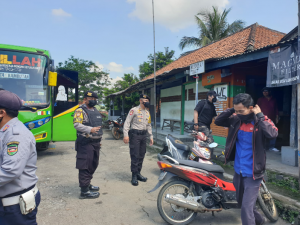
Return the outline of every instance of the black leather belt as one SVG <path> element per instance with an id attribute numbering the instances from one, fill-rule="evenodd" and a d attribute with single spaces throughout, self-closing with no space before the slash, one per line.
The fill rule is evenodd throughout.
<path id="1" fill-rule="evenodd" d="M 92 142 L 100 142 L 101 141 L 101 137 L 100 139 L 94 139 L 90 138 L 89 141 Z"/>
<path id="2" fill-rule="evenodd" d="M 139 130 L 133 129 L 130 131 L 134 134 L 140 135 L 144 135 L 147 134 L 147 130 Z"/>

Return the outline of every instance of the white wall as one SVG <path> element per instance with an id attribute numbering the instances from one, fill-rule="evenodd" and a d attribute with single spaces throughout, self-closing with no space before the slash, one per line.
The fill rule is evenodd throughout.
<path id="1" fill-rule="evenodd" d="M 181 104 L 180 100 L 175 102 L 165 102 L 161 103 L 161 127 L 163 123 L 163 119 L 180 119 L 181 109 Z M 187 95 L 187 101 L 185 101 L 185 111 L 184 120 L 187 121 L 192 121 L 193 119 L 195 104 L 195 100 L 189 100 L 189 98 Z M 176 96 L 181 95 L 181 86 L 177 86 L 170 88 L 161 90 L 161 97 L 165 97 Z M 199 82 L 198 85 L 198 89 L 199 93 L 202 92 L 207 92 L 208 90 L 203 87 L 201 82 Z M 196 84 L 194 83 L 192 84 L 186 85 L 185 88 L 187 90 L 193 88 L 195 94 L 196 88 Z"/>
<path id="2" fill-rule="evenodd" d="M 161 97 L 167 97 L 181 95 L 181 86 L 177 86 L 175 87 L 164 89 L 161 90 Z"/>

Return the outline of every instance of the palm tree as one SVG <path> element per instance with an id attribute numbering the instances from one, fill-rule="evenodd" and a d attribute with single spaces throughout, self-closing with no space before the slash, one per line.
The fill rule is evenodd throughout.
<path id="1" fill-rule="evenodd" d="M 213 11 L 203 11 L 197 14 L 195 17 L 197 24 L 200 30 L 199 38 L 195 37 L 189 37 L 185 36 L 180 40 L 179 46 L 182 50 L 186 47 L 202 47 L 212 42 L 217 41 L 230 35 L 244 28 L 245 22 L 241 20 L 236 20 L 230 24 L 227 21 L 227 17 L 232 8 L 225 9 L 222 13 L 218 11 L 218 7 L 213 6 Z"/>

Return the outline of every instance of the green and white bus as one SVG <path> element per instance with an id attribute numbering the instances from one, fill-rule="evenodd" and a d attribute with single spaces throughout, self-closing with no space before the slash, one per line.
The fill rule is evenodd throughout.
<path id="1" fill-rule="evenodd" d="M 0 88 L 10 91 L 18 95 L 21 99 L 23 104 L 18 117 L 33 134 L 36 140 L 38 150 L 47 150 L 50 141 L 74 141 L 76 138 L 76 131 L 73 126 L 73 116 L 74 112 L 78 107 L 78 73 L 73 71 L 63 70 L 59 70 L 55 72 L 54 61 L 51 57 L 49 51 L 35 48 L 17 46 L 0 44 Z"/>

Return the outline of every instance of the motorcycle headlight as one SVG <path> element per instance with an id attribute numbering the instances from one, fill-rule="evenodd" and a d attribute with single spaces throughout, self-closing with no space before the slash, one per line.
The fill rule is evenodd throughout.
<path id="1" fill-rule="evenodd" d="M 24 124 L 29 130 L 30 130 L 41 127 L 43 125 L 47 123 L 51 120 L 51 117 L 45 117 L 47 118 L 43 118 L 39 120 L 28 122 Z"/>

